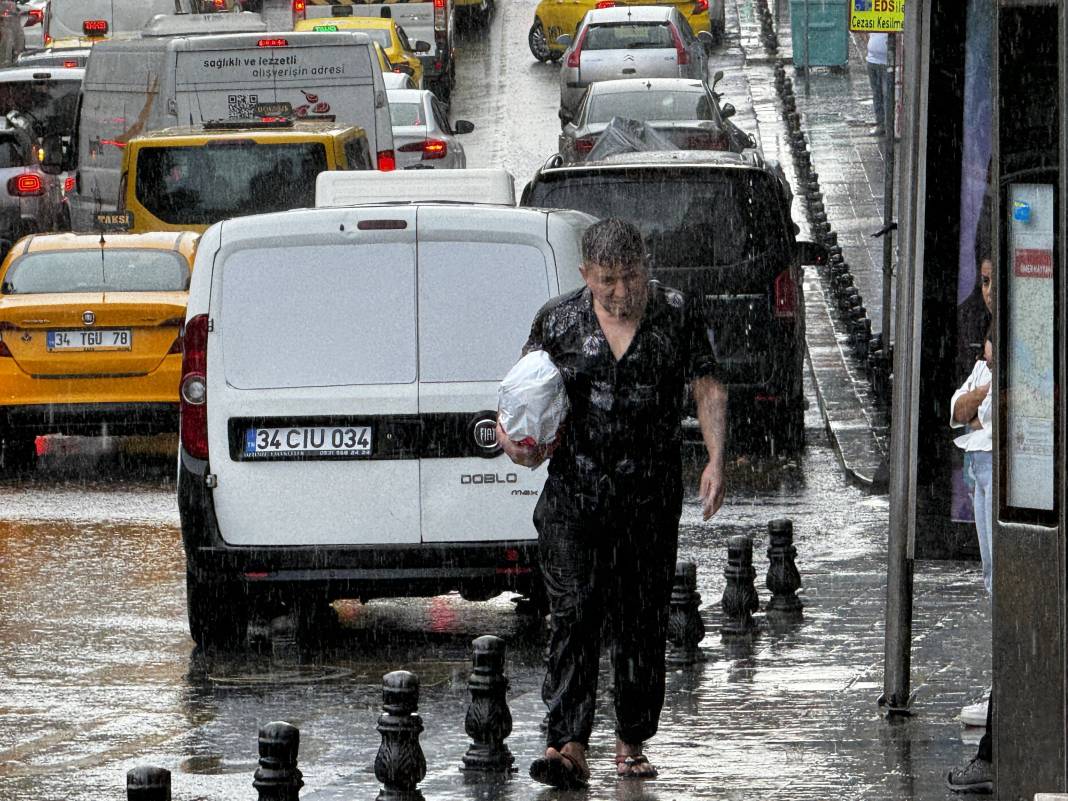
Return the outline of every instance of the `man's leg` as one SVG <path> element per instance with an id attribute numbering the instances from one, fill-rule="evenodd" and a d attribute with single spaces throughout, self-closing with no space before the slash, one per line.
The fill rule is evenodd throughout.
<path id="1" fill-rule="evenodd" d="M 886 69 L 884 65 L 866 62 L 868 71 L 869 81 L 873 98 L 873 108 L 875 123 L 875 131 L 883 130 L 885 121 L 884 96 Z"/>
<path id="2" fill-rule="evenodd" d="M 950 771 L 946 782 L 948 787 L 955 792 L 993 793 L 995 781 L 992 748 L 992 735 L 994 700 L 994 693 L 992 688 L 987 714 L 986 732 L 980 742 L 976 756 L 969 762 L 960 768 Z"/>
<path id="3" fill-rule="evenodd" d="M 989 596 L 992 592 L 992 501 L 991 497 L 992 485 L 992 454 L 988 451 L 978 451 L 973 454 L 972 467 L 975 484 L 973 495 L 973 511 L 980 549 L 984 583 Z"/>
<path id="4" fill-rule="evenodd" d="M 640 756 L 642 744 L 657 732 L 665 691 L 665 652 L 670 596 L 675 569 L 680 504 L 658 500 L 637 506 L 619 526 L 622 535 L 610 562 L 612 586 L 610 615 L 612 624 L 617 746 L 617 757 Z M 620 767 L 620 775 L 651 776 L 656 772 L 647 762 L 637 763 Z"/>

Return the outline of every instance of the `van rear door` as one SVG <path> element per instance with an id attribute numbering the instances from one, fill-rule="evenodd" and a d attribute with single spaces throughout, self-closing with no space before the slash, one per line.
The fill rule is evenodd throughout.
<path id="1" fill-rule="evenodd" d="M 415 208 L 363 209 L 320 210 L 262 216 L 223 224 L 222 246 L 215 259 L 209 308 L 212 330 L 208 347 L 208 425 L 211 471 L 217 475 L 214 503 L 222 536 L 230 545 L 409 545 L 420 541 L 419 504 Z"/>
<path id="2" fill-rule="evenodd" d="M 494 435 L 498 384 L 519 357 L 535 313 L 558 290 L 554 256 L 547 243 L 545 213 L 505 209 L 430 206 L 420 208 L 418 236 L 419 310 L 419 410 L 423 425 L 420 491 L 423 542 L 484 542 L 536 538 L 531 516 L 546 475 L 544 466 L 534 471 L 516 466 L 496 448 Z"/>

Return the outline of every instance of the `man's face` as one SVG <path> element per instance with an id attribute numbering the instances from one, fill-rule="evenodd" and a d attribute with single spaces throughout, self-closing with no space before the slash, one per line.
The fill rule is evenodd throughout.
<path id="1" fill-rule="evenodd" d="M 991 260 L 984 260 L 981 264 L 980 270 L 981 274 L 981 287 L 983 299 L 988 310 L 992 313 L 992 298 L 993 286 L 992 282 L 993 274 L 993 266 Z"/>
<path id="2" fill-rule="evenodd" d="M 645 266 L 641 263 L 626 265 L 603 265 L 595 263 L 585 263 L 581 269 L 581 273 L 595 301 L 611 316 L 623 319 L 637 316 L 643 311 L 648 291 L 648 275 Z"/>

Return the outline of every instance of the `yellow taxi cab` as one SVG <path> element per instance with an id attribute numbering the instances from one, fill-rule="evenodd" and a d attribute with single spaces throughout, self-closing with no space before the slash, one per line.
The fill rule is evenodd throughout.
<path id="1" fill-rule="evenodd" d="M 35 436 L 56 433 L 92 435 L 106 430 L 112 434 L 176 432 L 178 419 L 178 387 L 182 363 L 181 334 L 198 234 L 187 231 L 135 235 L 116 233 L 33 235 L 17 241 L 0 266 L 0 439 L 4 444 L 4 472 L 29 464 L 35 456 Z"/>
<path id="2" fill-rule="evenodd" d="M 217 222 L 235 217 L 314 206 L 316 175 L 327 170 L 358 170 L 374 168 L 366 133 L 362 128 L 325 121 L 296 120 L 280 117 L 257 120 L 218 121 L 192 127 L 165 129 L 130 139 L 124 149 L 120 183 L 120 211 L 130 214 L 129 228 L 131 232 L 192 230 L 202 232 Z"/>
<path id="3" fill-rule="evenodd" d="M 381 46 L 394 71 L 407 71 L 418 89 L 423 87 L 423 65 L 417 54 L 421 52 L 430 52 L 431 44 L 419 41 L 410 42 L 402 27 L 392 18 L 356 16 L 329 17 L 298 20 L 294 25 L 294 31 L 357 31 L 367 34 L 371 40 Z"/>
<path id="4" fill-rule="evenodd" d="M 567 48 L 556 40 L 561 35 L 573 36 L 586 13 L 592 9 L 631 5 L 673 5 L 687 21 L 695 34 L 701 31 L 710 31 L 717 40 L 722 34 L 722 30 L 713 30 L 712 17 L 721 25 L 724 4 L 723 0 L 663 0 L 659 2 L 647 0 L 540 0 L 535 11 L 535 18 L 528 35 L 528 45 L 533 55 L 540 61 L 557 61 Z M 710 3 L 715 6 L 714 12 L 710 17 Z"/>

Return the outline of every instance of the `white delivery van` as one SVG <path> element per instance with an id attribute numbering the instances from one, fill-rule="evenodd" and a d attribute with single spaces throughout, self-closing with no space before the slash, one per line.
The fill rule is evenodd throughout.
<path id="1" fill-rule="evenodd" d="M 104 41 L 93 47 L 83 82 L 74 158 L 78 172 L 71 204 L 74 230 L 90 230 L 97 213 L 116 210 L 123 146 L 133 136 L 168 127 L 251 117 L 260 103 L 288 102 L 298 119 L 334 121 L 364 128 L 378 170 L 394 168 L 392 126 L 383 80 L 368 36 L 352 32 L 290 32 L 281 34 L 233 34 L 198 36 L 142 36 L 136 39 Z"/>
<path id="2" fill-rule="evenodd" d="M 549 298 L 580 286 L 580 235 L 595 218 L 581 213 L 451 203 L 310 209 L 234 219 L 211 226 L 200 241 L 189 297 L 184 340 L 178 498 L 187 563 L 190 630 L 196 641 L 207 646 L 241 638 L 250 613 L 274 601 L 321 605 L 338 598 L 433 595 L 457 589 L 468 599 L 485 599 L 506 589 L 528 594 L 540 587 L 533 513 L 547 471 L 517 467 L 497 447 L 495 435 L 498 384 L 520 355 L 535 313 Z"/>
<path id="3" fill-rule="evenodd" d="M 45 46 L 57 44 L 74 46 L 73 40 L 85 37 L 93 39 L 112 36 L 137 34 L 154 16 L 190 12 L 192 4 L 190 0 L 50 0 L 44 11 L 43 28 Z"/>

